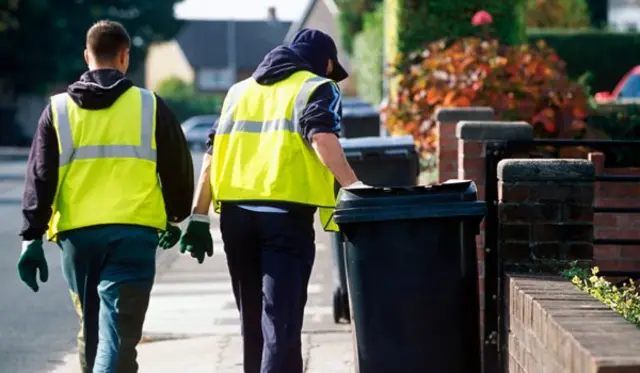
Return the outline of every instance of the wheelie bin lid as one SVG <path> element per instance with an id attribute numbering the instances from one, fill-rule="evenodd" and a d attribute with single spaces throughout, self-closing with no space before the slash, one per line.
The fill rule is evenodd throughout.
<path id="1" fill-rule="evenodd" d="M 342 189 L 339 194 L 334 217 L 336 223 L 343 224 L 378 221 L 436 218 L 449 218 L 480 217 L 486 214 L 486 202 L 477 200 L 477 186 L 472 180 L 451 180 L 444 183 L 426 186 L 388 187 L 362 187 Z"/>
<path id="2" fill-rule="evenodd" d="M 371 137 L 349 138 L 341 138 L 339 139 L 346 156 L 349 157 L 356 155 L 369 154 L 367 155 L 377 154 L 377 155 L 398 153 L 404 154 L 408 156 L 416 153 L 414 138 L 408 134 L 407 136 Z"/>

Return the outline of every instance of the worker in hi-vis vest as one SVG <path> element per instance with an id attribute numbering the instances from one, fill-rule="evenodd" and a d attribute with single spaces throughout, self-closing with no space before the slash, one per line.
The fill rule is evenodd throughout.
<path id="1" fill-rule="evenodd" d="M 189 216 L 193 198 L 194 180 L 192 159 L 181 128 L 174 115 L 161 98 L 150 91 L 135 86 L 125 75 L 129 62 L 130 37 L 122 25 L 111 21 L 100 21 L 91 27 L 86 36 L 85 59 L 89 69 L 63 93 L 53 96 L 40 118 L 29 156 L 23 200 L 22 252 L 18 262 L 19 277 L 34 291 L 38 291 L 37 276 L 44 283 L 48 278 L 48 269 L 43 248 L 44 235 L 61 248 L 63 274 L 69 286 L 73 302 L 81 322 L 78 344 L 82 373 L 137 373 L 136 346 L 140 339 L 154 279 L 157 246 L 168 248 L 179 242 L 180 230 L 175 225 Z"/>
<path id="2" fill-rule="evenodd" d="M 304 29 L 298 33 L 288 47 L 280 46 L 269 52 L 251 77 L 232 86 L 225 99 L 220 118 L 211 131 L 210 147 L 204 159 L 191 218 L 179 246 L 201 262 L 213 253 L 208 213 L 212 201 L 215 212 L 220 212 L 220 227 L 234 294 L 241 318 L 244 347 L 244 373 L 299 373 L 303 371 L 301 348 L 301 333 L 308 284 L 315 256 L 314 214 L 318 210 L 321 223 L 325 230 L 337 230 L 331 216 L 335 205 L 334 176 L 342 187 L 362 185 L 347 162 L 338 138 L 341 124 L 341 96 L 337 83 L 349 76 L 338 61 L 336 45 L 328 35 L 316 30 Z"/>

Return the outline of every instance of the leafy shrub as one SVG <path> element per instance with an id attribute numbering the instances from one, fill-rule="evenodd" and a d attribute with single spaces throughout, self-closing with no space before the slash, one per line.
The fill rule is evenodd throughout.
<path id="1" fill-rule="evenodd" d="M 572 268 L 563 272 L 563 275 L 568 278 L 580 289 L 588 293 L 621 315 L 627 320 L 635 324 L 640 328 L 640 295 L 636 284 L 631 280 L 620 287 L 614 285 L 602 277 L 598 276 L 599 271 L 599 267 L 595 267 L 589 272 L 588 270 L 579 268 Z"/>
<path id="2" fill-rule="evenodd" d="M 623 76 L 640 61 L 640 34 L 635 32 L 613 32 L 594 30 L 528 30 L 527 37 L 530 44 L 536 44 L 540 39 L 544 41 L 557 52 L 558 56 L 567 63 L 567 72 L 570 79 L 577 79 L 586 72 L 590 72 L 594 78 L 590 82 L 593 92 L 606 91 L 612 91 Z"/>
<path id="3" fill-rule="evenodd" d="M 380 5 L 376 11 L 365 15 L 363 31 L 356 36 L 354 44 L 354 63 L 357 68 L 355 72 L 358 97 L 374 105 L 379 105 L 382 99 L 383 57 L 383 7 Z"/>
<path id="4" fill-rule="evenodd" d="M 477 0 L 473 1 L 465 0 L 442 0 L 438 1 L 398 0 L 398 52 L 402 55 L 407 56 L 415 51 L 425 48 L 427 44 L 445 38 L 455 38 L 473 36 L 478 32 L 469 21 L 474 13 L 483 10 L 492 15 L 494 19 L 491 29 L 496 37 L 508 44 L 519 44 L 525 39 L 525 26 L 524 22 L 525 0 Z"/>
<path id="5" fill-rule="evenodd" d="M 198 93 L 192 84 L 187 83 L 177 78 L 170 78 L 161 82 L 157 90 L 158 93 L 172 110 L 180 122 L 184 121 L 192 116 L 219 113 L 224 98 L 220 95 Z"/>
<path id="6" fill-rule="evenodd" d="M 610 104 L 605 105 L 599 105 L 589 111 L 588 123 L 589 127 L 596 131 L 600 131 L 606 137 L 617 140 L 640 140 L 640 105 L 636 104 Z M 640 167 L 640 154 L 637 149 L 626 147 L 621 147 L 617 148 L 610 148 L 604 149 L 606 167 Z"/>
<path id="7" fill-rule="evenodd" d="M 527 27 L 546 28 L 584 28 L 590 26 L 590 17 L 588 7 L 586 0 L 527 0 L 526 23 Z"/>
<path id="8" fill-rule="evenodd" d="M 364 29 L 365 18 L 367 17 L 367 13 L 373 11 L 377 6 L 382 4 L 384 0 L 337 0 L 336 3 L 339 9 L 338 20 L 340 31 L 341 40 L 347 53 L 352 54 L 354 53 L 354 39 L 357 34 Z"/>
<path id="9" fill-rule="evenodd" d="M 430 44 L 421 54 L 412 55 L 409 66 L 399 71 L 399 85 L 397 98 L 389 102 L 383 109 L 385 124 L 391 133 L 413 134 L 423 155 L 433 152 L 437 136 L 432 115 L 438 107 L 490 106 L 494 109 L 499 120 L 524 120 L 532 123 L 537 136 L 551 138 L 581 138 L 587 135 L 585 121 L 588 99 L 581 84 L 570 82 L 566 75 L 563 61 L 543 43 L 533 46 L 501 46 L 496 40 L 486 41 L 476 38 L 464 38 L 448 44 L 444 40 Z"/>

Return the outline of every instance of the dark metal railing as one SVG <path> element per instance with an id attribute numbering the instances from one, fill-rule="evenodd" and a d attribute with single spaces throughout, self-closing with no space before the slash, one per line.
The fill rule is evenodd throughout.
<path id="1" fill-rule="evenodd" d="M 515 154 L 521 154 L 544 147 L 551 147 L 556 148 L 570 146 L 587 148 L 604 151 L 614 148 L 640 149 L 640 140 L 582 140 L 536 139 L 527 141 L 514 141 L 492 142 L 485 144 L 485 198 L 488 208 L 485 224 L 484 250 L 485 258 L 485 289 L 483 368 L 483 373 L 502 373 L 507 371 L 508 360 L 506 353 L 508 335 L 503 323 L 505 306 L 503 302 L 504 280 L 499 242 L 500 232 L 500 227 L 498 215 L 498 189 L 497 166 L 501 160 L 511 158 Z M 640 176 L 630 175 L 597 175 L 594 181 L 605 183 L 638 183 L 640 195 Z M 593 212 L 597 214 L 609 213 L 620 214 L 640 214 L 640 206 L 627 206 L 623 207 L 611 206 L 596 206 Z M 640 246 L 640 239 L 630 238 L 594 238 L 594 245 Z M 622 270 L 602 270 L 599 275 L 613 277 L 640 278 L 640 271 Z"/>

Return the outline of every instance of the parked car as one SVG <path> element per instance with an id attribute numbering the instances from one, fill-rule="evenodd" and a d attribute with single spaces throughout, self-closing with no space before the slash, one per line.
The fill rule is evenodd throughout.
<path id="1" fill-rule="evenodd" d="M 619 100 L 631 99 L 640 100 L 640 64 L 631 69 L 618 83 L 612 93 L 605 91 L 596 93 L 594 98 L 597 103 L 601 104 Z"/>
<path id="2" fill-rule="evenodd" d="M 218 119 L 218 115 L 213 114 L 211 115 L 201 115 L 192 117 L 183 122 L 181 126 L 190 149 L 194 151 L 202 151 L 206 150 L 206 143 L 208 139 L 208 134 L 214 123 Z"/>

